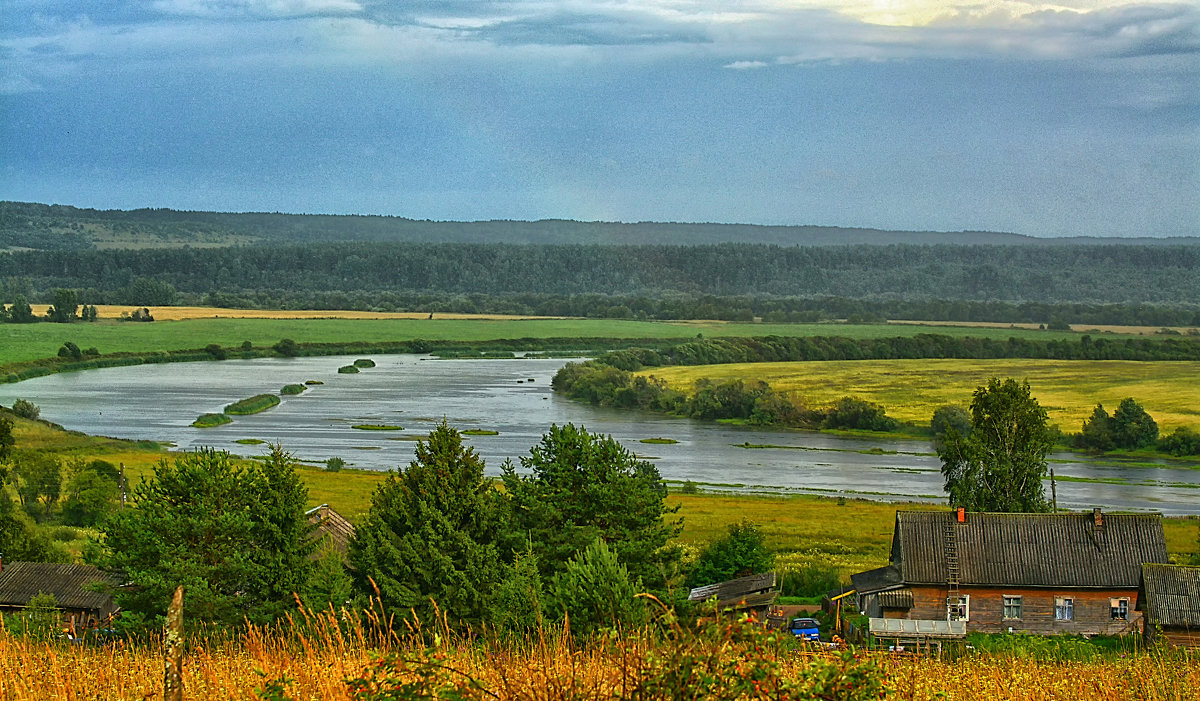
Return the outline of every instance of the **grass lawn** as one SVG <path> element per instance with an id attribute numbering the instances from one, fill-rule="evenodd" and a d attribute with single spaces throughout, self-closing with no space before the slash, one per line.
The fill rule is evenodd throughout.
<path id="1" fill-rule="evenodd" d="M 285 337 L 301 343 L 389 342 L 417 339 L 463 341 L 533 338 L 693 338 L 697 336 L 840 336 L 859 338 L 909 336 L 924 333 L 995 338 L 1018 337 L 1044 339 L 1074 337 L 1072 333 L 1009 328 L 951 327 L 911 325 L 818 323 L 807 324 L 730 323 L 713 321 L 646 322 L 627 320 L 541 318 L 421 318 L 228 318 L 222 314 L 235 314 L 237 310 L 215 310 L 222 316 L 137 323 L 103 318 L 95 323 L 53 324 L 0 324 L 0 364 L 54 357 L 65 340 L 70 340 L 83 349 L 95 347 L 102 353 L 197 349 L 213 344 L 231 348 L 249 340 L 256 347 L 269 347 Z M 166 318 L 167 309 L 155 309 L 156 318 Z M 331 317 L 343 312 L 320 312 Z"/>
<path id="2" fill-rule="evenodd" d="M 777 391 L 791 392 L 808 404 L 828 405 L 847 394 L 883 405 L 891 417 L 926 426 L 935 408 L 947 404 L 969 405 L 973 391 L 993 376 L 1028 379 L 1033 394 L 1063 432 L 1077 432 L 1097 403 L 1103 403 L 1111 415 L 1123 398 L 1134 397 L 1151 415 L 1164 433 L 1184 425 L 1200 430 L 1200 362 L 1073 361 L 1014 359 L 986 360 L 912 360 L 820 361 L 797 363 L 755 363 L 653 368 L 640 373 L 660 377 L 676 388 L 688 391 L 697 379 L 764 381 Z"/>

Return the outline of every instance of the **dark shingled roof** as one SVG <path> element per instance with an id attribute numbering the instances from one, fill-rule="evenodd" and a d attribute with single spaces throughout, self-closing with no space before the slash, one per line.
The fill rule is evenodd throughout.
<path id="1" fill-rule="evenodd" d="M 314 537 L 323 544 L 327 543 L 343 553 L 347 551 L 349 542 L 354 537 L 355 527 L 345 518 L 325 503 L 306 512 L 308 523 L 314 526 Z M 314 552 L 314 557 L 320 555 L 318 547 L 318 552 Z"/>
<path id="2" fill-rule="evenodd" d="M 867 594 L 898 587 L 904 583 L 899 569 L 892 564 L 879 568 L 851 575 L 851 581 L 854 588 L 859 594 Z"/>
<path id="3" fill-rule="evenodd" d="M 1103 588 L 1136 588 L 1140 584 L 1143 563 L 1168 562 L 1161 517 L 1156 514 L 1102 514 L 1101 525 L 1097 526 L 1093 513 L 1049 514 L 966 513 L 965 523 L 957 523 L 955 512 L 899 511 L 896 516 L 891 562 L 900 570 L 904 584 L 943 584 L 947 581 L 946 546 L 947 526 L 952 526 L 959 563 L 959 580 L 962 585 Z"/>
<path id="4" fill-rule="evenodd" d="M 60 608 L 69 609 L 100 610 L 110 604 L 112 598 L 109 594 L 91 591 L 84 587 L 99 582 L 113 583 L 111 579 L 97 568 L 88 565 L 23 562 L 3 562 L 0 571 L 0 606 L 25 607 L 32 597 L 40 593 L 53 594 Z"/>
<path id="5" fill-rule="evenodd" d="M 1146 563 L 1142 567 L 1144 598 L 1141 604 L 1145 609 L 1147 619 L 1153 624 L 1164 627 L 1183 627 L 1200 630 L 1200 567 L 1192 567 Z"/>

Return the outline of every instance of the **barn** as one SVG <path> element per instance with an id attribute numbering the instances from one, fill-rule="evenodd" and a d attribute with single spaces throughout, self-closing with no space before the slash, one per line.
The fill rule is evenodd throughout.
<path id="1" fill-rule="evenodd" d="M 1139 601 L 1145 618 L 1144 632 L 1148 642 L 1164 641 L 1181 647 L 1200 648 L 1200 567 L 1147 563 L 1142 566 L 1142 584 Z"/>

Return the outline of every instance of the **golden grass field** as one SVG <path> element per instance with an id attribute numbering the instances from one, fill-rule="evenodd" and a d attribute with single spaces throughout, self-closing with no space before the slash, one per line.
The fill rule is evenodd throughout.
<path id="1" fill-rule="evenodd" d="M 673 688 L 637 697 L 647 699 L 736 697 L 713 694 L 694 695 L 698 676 L 715 669 L 717 686 L 732 686 L 740 669 L 770 669 L 768 680 L 785 683 L 803 680 L 810 665 L 826 663 L 839 670 L 868 664 L 883 684 L 879 699 L 931 700 L 935 699 L 1096 700 L 1188 701 L 1200 698 L 1200 659 L 1186 652 L 1158 650 L 1114 658 L 1083 661 L 1041 661 L 1025 657 L 971 655 L 955 660 L 860 651 L 851 659 L 839 659 L 834 653 L 765 645 L 750 642 L 706 639 L 684 649 L 635 633 L 577 644 L 553 636 L 506 643 L 472 643 L 452 634 L 441 637 L 433 649 L 401 639 L 364 633 L 361 625 L 342 624 L 315 629 L 296 626 L 285 636 L 252 630 L 233 643 L 197 645 L 186 652 L 183 673 L 184 699 L 249 699 L 268 680 L 285 679 L 282 690 L 294 699 L 350 700 L 345 677 L 364 678 L 377 651 L 394 653 L 406 660 L 372 698 L 441 698 L 546 701 L 584 701 L 625 698 L 638 683 L 678 659 L 691 663 L 674 669 L 694 675 Z M 41 701 L 45 699 L 151 699 L 162 694 L 163 664 L 158 642 L 96 646 L 49 644 L 0 633 L 0 698 L 12 701 Z M 782 696 L 766 682 L 752 685 L 742 699 L 847 698 L 843 695 Z M 421 680 L 425 695 L 399 694 L 396 685 Z M 444 695 L 447 686 L 457 693 Z"/>
<path id="2" fill-rule="evenodd" d="M 809 405 L 826 406 L 847 395 L 882 404 L 889 416 L 919 425 L 927 425 L 934 409 L 949 403 L 968 407 L 973 391 L 992 377 L 1028 379 L 1032 394 L 1047 411 L 1051 422 L 1065 432 L 1077 432 L 1099 402 L 1112 414 L 1122 399 L 1132 396 L 1158 423 L 1162 433 L 1184 425 L 1200 430 L 1200 362 L 1075 361 L 1014 359 L 985 360 L 923 359 L 911 360 L 830 361 L 733 364 L 652 368 L 638 374 L 658 376 L 677 389 L 689 392 L 697 379 L 765 381 L 775 390 L 790 393 Z"/>
<path id="3" fill-rule="evenodd" d="M 1070 331 L 1092 334 L 1096 333 L 1130 335 L 1150 335 L 1158 333 L 1164 328 L 1183 334 L 1191 334 L 1200 333 L 1200 328 L 1194 327 L 1171 327 L 1115 325 L 1079 324 L 1070 324 Z M 1037 329 L 1042 325 L 1035 323 L 975 322 L 951 321 L 888 320 L 888 324 L 953 327 L 1002 328 Z"/>

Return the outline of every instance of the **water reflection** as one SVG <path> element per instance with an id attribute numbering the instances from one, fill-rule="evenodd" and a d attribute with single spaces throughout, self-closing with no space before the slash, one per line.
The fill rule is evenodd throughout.
<path id="1" fill-rule="evenodd" d="M 653 460 L 666 480 L 695 481 L 718 488 L 841 494 L 886 499 L 940 501 L 944 499 L 939 464 L 928 443 L 904 440 L 858 440 L 800 431 L 768 431 L 591 407 L 558 397 L 549 389 L 551 376 L 566 361 L 537 359 L 491 360 L 440 360 L 408 355 L 372 356 L 378 365 L 356 374 L 337 374 L 354 356 L 234 361 L 136 366 L 48 376 L 0 387 L 0 402 L 9 405 L 19 396 L 39 404 L 43 417 L 75 430 L 116 437 L 172 441 L 181 449 L 211 446 L 246 455 L 260 454 L 263 447 L 236 443 L 239 438 L 278 442 L 304 460 L 321 461 L 337 455 L 357 468 L 388 469 L 409 463 L 415 440 L 443 418 L 460 429 L 498 431 L 497 435 L 468 436 L 468 440 L 487 461 L 490 474 L 498 474 L 502 461 L 525 455 L 552 423 L 573 422 L 613 436 L 637 454 Z M 1053 456 L 1060 507 L 1156 510 L 1169 514 L 1200 513 L 1200 470 L 1176 466 L 1153 468 L 1091 462 L 1066 454 Z M 190 424 L 201 413 L 218 412 L 228 403 L 259 393 L 277 393 L 284 384 L 321 381 L 300 395 L 284 397 L 279 407 L 256 415 L 235 418 L 233 424 L 207 429 L 194 429 Z M 366 431 L 353 428 L 355 424 L 400 425 L 401 431 Z M 672 438 L 674 444 L 645 444 L 643 438 Z"/>

